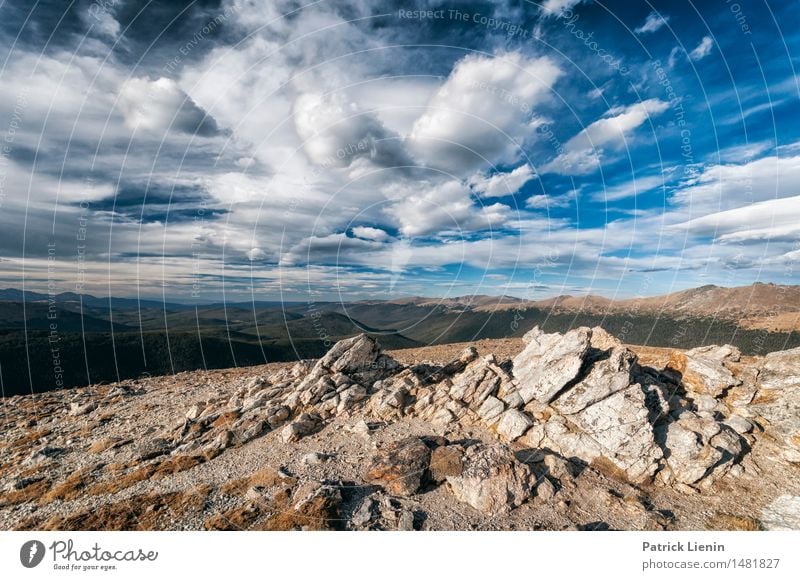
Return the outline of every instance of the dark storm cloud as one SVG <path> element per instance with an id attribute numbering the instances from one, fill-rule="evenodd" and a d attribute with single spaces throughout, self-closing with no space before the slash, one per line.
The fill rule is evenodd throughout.
<path id="1" fill-rule="evenodd" d="M 174 223 L 198 220 L 201 215 L 203 220 L 213 220 L 228 213 L 227 209 L 213 206 L 215 202 L 202 188 L 179 185 L 171 185 L 164 183 L 126 183 L 119 187 L 116 194 L 93 202 L 91 206 L 93 211 L 101 213 L 112 212 L 116 219 L 145 223 Z"/>
<path id="2" fill-rule="evenodd" d="M 124 38 L 115 44 L 109 37 L 104 39 L 113 50 L 114 58 L 129 64 L 138 63 L 155 66 L 181 47 L 220 12 L 220 0 L 77 0 L 68 1 L 47 0 L 34 3 L 27 0 L 8 0 L 2 5 L 3 15 L 0 27 L 4 47 L 16 41 L 16 49 L 34 52 L 50 52 L 70 49 L 76 46 L 84 36 L 102 36 L 109 22 L 115 21 Z M 203 34 L 204 42 L 198 49 L 185 53 L 186 60 L 199 58 L 227 33 L 224 20 L 219 20 Z"/>

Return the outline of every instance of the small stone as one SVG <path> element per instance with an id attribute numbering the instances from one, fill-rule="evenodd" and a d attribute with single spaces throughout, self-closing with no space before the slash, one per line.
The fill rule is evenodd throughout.
<path id="1" fill-rule="evenodd" d="M 256 376 L 251 378 L 246 385 L 246 389 L 251 390 L 255 388 L 259 387 L 265 384 L 265 380 L 260 376 Z"/>
<path id="2" fill-rule="evenodd" d="M 184 417 L 187 419 L 193 421 L 197 419 L 201 412 L 201 407 L 196 404 L 188 409 Z"/>
<path id="3" fill-rule="evenodd" d="M 718 406 L 718 402 L 715 398 L 710 395 L 704 394 L 695 397 L 693 401 L 696 407 L 699 412 L 712 412 L 716 410 Z"/>
<path id="4" fill-rule="evenodd" d="M 267 414 L 267 420 L 270 426 L 274 428 L 278 426 L 287 420 L 291 414 L 291 410 L 285 406 L 281 406 L 270 410 Z"/>
<path id="5" fill-rule="evenodd" d="M 372 521 L 375 516 L 376 503 L 372 497 L 367 497 L 362 502 L 359 507 L 354 513 L 351 519 L 351 524 L 356 527 L 365 527 Z"/>
<path id="6" fill-rule="evenodd" d="M 370 435 L 370 428 L 367 422 L 362 419 L 357 422 L 352 426 L 350 426 L 347 430 L 351 433 L 362 436 L 367 437 Z"/>
<path id="7" fill-rule="evenodd" d="M 727 418 L 724 423 L 730 427 L 735 431 L 740 434 L 745 434 L 751 432 L 753 429 L 753 425 L 750 421 L 739 415 L 734 414 Z"/>
<path id="8" fill-rule="evenodd" d="M 734 477 L 738 477 L 742 476 L 745 472 L 744 467 L 740 464 L 738 464 L 731 467 L 728 473 L 729 476 Z"/>
<path id="9" fill-rule="evenodd" d="M 413 513 L 407 510 L 403 510 L 400 514 L 398 521 L 397 528 L 398 531 L 413 531 L 414 517 Z"/>
<path id="10" fill-rule="evenodd" d="M 74 402 L 70 404 L 69 415 L 72 416 L 80 416 L 88 413 L 97 409 L 97 403 L 91 401 L 82 405 Z"/>
<path id="11" fill-rule="evenodd" d="M 302 459 L 302 463 L 306 465 L 319 465 L 325 462 L 329 459 L 329 456 L 325 454 L 317 452 L 312 452 L 304 455 Z"/>
<path id="12" fill-rule="evenodd" d="M 301 439 L 316 432 L 322 425 L 322 419 L 317 413 L 304 413 L 299 416 L 290 424 L 285 427 L 282 432 L 282 437 L 285 442 L 295 442 Z"/>
<path id="13" fill-rule="evenodd" d="M 523 435 L 535 423 L 527 414 L 515 409 L 508 409 L 503 413 L 497 426 L 497 433 L 502 437 L 508 441 L 514 441 Z"/>
<path id="14" fill-rule="evenodd" d="M 678 483 L 673 486 L 675 490 L 686 495 L 691 495 L 699 493 L 697 489 L 687 484 L 683 483 Z"/>
<path id="15" fill-rule="evenodd" d="M 536 489 L 536 498 L 541 501 L 549 501 L 553 500 L 556 494 L 556 490 L 554 484 L 550 480 L 543 476 L 538 482 Z"/>
<path id="16" fill-rule="evenodd" d="M 494 419 L 498 418 L 503 412 L 505 408 L 505 404 L 500 400 L 493 396 L 489 396 L 484 401 L 477 411 L 478 415 L 486 422 L 490 422 Z"/>
<path id="17" fill-rule="evenodd" d="M 163 438 L 156 438 L 144 442 L 139 445 L 137 449 L 137 456 L 139 461 L 144 461 L 163 455 L 170 453 L 174 447 L 171 442 Z"/>
<path id="18" fill-rule="evenodd" d="M 443 427 L 450 424 L 454 422 L 456 418 L 451 411 L 445 408 L 442 408 L 437 411 L 432 418 L 431 421 L 432 424 L 438 427 Z"/>

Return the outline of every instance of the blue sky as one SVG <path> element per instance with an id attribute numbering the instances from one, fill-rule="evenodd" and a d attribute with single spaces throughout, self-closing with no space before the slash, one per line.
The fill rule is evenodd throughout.
<path id="1" fill-rule="evenodd" d="M 797 3 L 792 1 L 606 2 L 563 0 L 496 2 L 281 1 L 103 2 L 0 4 L 0 131 L 4 131 L 0 161 L 0 283 L 7 286 L 120 295 L 162 296 L 185 301 L 250 298 L 304 300 L 504 294 L 534 299 L 558 294 L 653 295 L 706 284 L 796 283 L 800 243 L 800 125 L 798 117 L 800 38 Z"/>

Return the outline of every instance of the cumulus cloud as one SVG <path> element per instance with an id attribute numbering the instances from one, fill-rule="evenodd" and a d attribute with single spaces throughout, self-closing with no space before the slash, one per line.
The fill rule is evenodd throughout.
<path id="1" fill-rule="evenodd" d="M 552 60 L 546 57 L 529 58 L 516 51 L 491 57 L 480 55 L 467 56 L 457 63 L 447 79 L 428 104 L 426 112 L 416 121 L 410 136 L 410 144 L 417 157 L 426 164 L 460 176 L 468 175 L 490 164 L 513 163 L 520 154 L 520 146 L 534 126 L 534 109 L 546 97 L 562 72 Z"/>
<path id="2" fill-rule="evenodd" d="M 713 39 L 709 36 L 705 36 L 701 41 L 699 45 L 690 52 L 689 53 L 689 58 L 693 61 L 697 61 L 701 60 L 710 54 L 714 44 Z"/>
<path id="3" fill-rule="evenodd" d="M 510 218 L 512 211 L 508 206 L 499 203 L 486 206 L 477 206 L 473 203 L 468 186 L 459 181 L 451 180 L 440 183 L 426 185 L 420 184 L 416 186 L 409 184 L 407 192 L 399 201 L 386 210 L 387 214 L 397 221 L 401 233 L 405 236 L 424 236 L 449 232 L 455 235 L 501 227 Z"/>
<path id="4" fill-rule="evenodd" d="M 407 165 L 411 162 L 398 135 L 388 130 L 374 114 L 361 110 L 357 104 L 348 100 L 340 93 L 326 95 L 314 94 L 301 94 L 295 103 L 293 116 L 296 129 L 303 142 L 303 146 L 310 159 L 316 164 L 328 167 L 346 168 L 361 160 L 367 160 L 372 164 L 383 167 L 391 167 Z"/>
<path id="5" fill-rule="evenodd" d="M 158 132 L 171 130 L 189 134 L 207 137 L 216 135 L 219 131 L 216 121 L 201 108 L 182 90 L 174 80 L 162 77 L 154 81 L 146 78 L 134 78 L 127 81 L 120 90 L 119 105 L 128 126 L 133 129 Z"/>
<path id="6" fill-rule="evenodd" d="M 475 193 L 484 198 L 489 198 L 506 196 L 515 194 L 529 181 L 535 177 L 535 173 L 529 165 L 525 164 L 509 172 L 499 172 L 489 176 L 478 175 L 473 177 L 470 181 L 470 185 Z"/>
<path id="7" fill-rule="evenodd" d="M 654 10 L 648 15 L 643 24 L 633 31 L 637 34 L 653 33 L 659 30 L 669 22 L 669 16 L 663 16 Z"/>
<path id="8" fill-rule="evenodd" d="M 624 144 L 630 133 L 647 121 L 649 117 L 662 113 L 669 107 L 668 103 L 657 99 L 650 99 L 624 107 L 613 108 L 607 112 L 608 116 L 591 123 L 568 141 L 563 147 L 563 153 L 542 167 L 542 172 L 551 172 L 569 175 L 585 175 L 598 169 L 604 146 L 618 146 Z"/>

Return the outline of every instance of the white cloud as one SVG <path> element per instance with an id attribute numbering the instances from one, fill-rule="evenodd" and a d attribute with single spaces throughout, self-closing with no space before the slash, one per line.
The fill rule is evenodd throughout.
<path id="1" fill-rule="evenodd" d="M 664 177 L 660 175 L 653 175 L 640 177 L 614 186 L 608 187 L 603 190 L 592 195 L 593 200 L 604 202 L 610 202 L 637 196 L 663 186 L 664 182 Z"/>
<path id="2" fill-rule="evenodd" d="M 676 46 L 672 48 L 668 57 L 667 64 L 668 69 L 673 69 L 677 63 L 679 55 L 685 54 L 685 52 L 680 46 Z"/>
<path id="3" fill-rule="evenodd" d="M 598 170 L 604 146 L 609 145 L 613 147 L 624 144 L 630 133 L 647 121 L 649 117 L 663 112 L 669 107 L 668 103 L 657 99 L 650 99 L 624 107 L 617 107 L 608 111 L 607 116 L 590 124 L 569 140 L 563 147 L 563 153 L 542 167 L 541 172 L 551 172 L 569 175 L 583 175 Z"/>
<path id="4" fill-rule="evenodd" d="M 359 83 L 344 89 L 352 100 L 358 103 L 362 110 L 369 111 L 381 120 L 388 129 L 404 137 L 410 134 L 417 119 L 425 112 L 426 106 L 442 83 L 435 77 L 379 77 L 369 78 L 367 82 Z"/>
<path id="5" fill-rule="evenodd" d="M 349 237 L 344 233 L 334 233 L 320 236 L 310 236 L 304 239 L 281 256 L 280 265 L 285 266 L 312 264 L 320 264 L 346 262 L 351 264 L 358 261 L 353 259 L 353 251 L 364 261 L 366 252 L 379 249 L 382 245 L 372 241 Z"/>
<path id="6" fill-rule="evenodd" d="M 499 172 L 487 177 L 481 175 L 475 176 L 469 181 L 472 188 L 480 197 L 487 198 L 500 197 L 515 194 L 529 181 L 535 177 L 535 174 L 529 165 L 525 164 L 517 168 L 510 172 Z"/>
<path id="7" fill-rule="evenodd" d="M 391 132 L 372 113 L 363 111 L 356 103 L 349 101 L 340 93 L 326 95 L 312 94 L 303 94 L 296 100 L 294 108 L 294 122 L 306 152 L 314 163 L 328 167 L 348 167 L 359 160 L 367 160 L 376 165 L 389 167 L 409 164 L 410 160 L 405 152 L 403 144 L 398 135 Z"/>
<path id="8" fill-rule="evenodd" d="M 541 5 L 541 11 L 544 15 L 549 16 L 555 15 L 567 10 L 570 10 L 583 1 L 584 0 L 545 0 Z"/>
<path id="9" fill-rule="evenodd" d="M 533 195 L 526 200 L 525 204 L 528 209 L 552 209 L 569 207 L 578 196 L 579 191 L 574 189 L 564 194 L 555 196 L 544 194 L 539 194 Z"/>
<path id="10" fill-rule="evenodd" d="M 550 90 L 562 72 L 550 58 L 528 58 L 515 51 L 491 57 L 480 55 L 467 56 L 457 63 L 447 79 L 428 104 L 426 112 L 416 121 L 410 136 L 410 144 L 418 159 L 427 165 L 465 177 L 489 164 L 513 163 L 520 154 L 520 144 L 531 134 L 535 107 L 548 96 Z"/>
<path id="11" fill-rule="evenodd" d="M 698 177 L 674 193 L 673 201 L 696 214 L 702 214 L 741 207 L 760 201 L 797 195 L 800 191 L 800 156 L 784 157 L 768 156 L 748 163 L 738 164 L 712 165 L 705 168 Z"/>
<path id="12" fill-rule="evenodd" d="M 387 214 L 393 217 L 399 225 L 400 232 L 405 236 L 417 237 L 448 232 L 459 234 L 501 227 L 511 216 L 511 208 L 499 203 L 487 206 L 474 206 L 468 187 L 459 181 L 452 180 L 427 186 L 423 184 L 408 184 L 406 193 L 401 200 L 386 210 Z"/>
<path id="13" fill-rule="evenodd" d="M 754 203 L 740 208 L 712 213 L 671 227 L 675 229 L 686 230 L 696 235 L 710 236 L 722 243 L 737 243 L 751 241 L 763 242 L 781 240 L 795 241 L 800 239 L 800 195 Z"/>
<path id="14" fill-rule="evenodd" d="M 666 25 L 669 20 L 669 16 L 663 16 L 653 10 L 647 17 L 645 21 L 641 26 L 638 27 L 633 31 L 637 34 L 654 33 Z"/>
<path id="15" fill-rule="evenodd" d="M 366 226 L 357 226 L 352 228 L 353 235 L 364 240 L 384 242 L 393 238 L 384 230 L 377 228 Z"/>
<path id="16" fill-rule="evenodd" d="M 772 141 L 767 140 L 755 142 L 747 143 L 741 145 L 731 146 L 723 149 L 718 152 L 719 159 L 724 162 L 730 162 L 739 163 L 752 161 L 771 148 L 773 144 Z M 712 158 L 716 157 L 714 154 Z"/>
<path id="17" fill-rule="evenodd" d="M 258 261 L 267 258 L 267 254 L 260 248 L 256 247 L 249 250 L 246 254 L 250 261 Z"/>
<path id="18" fill-rule="evenodd" d="M 200 136 L 210 136 L 216 134 L 218 130 L 215 120 L 206 114 L 178 85 L 174 80 L 162 77 L 154 81 L 144 78 L 134 78 L 127 81 L 121 88 L 119 98 L 119 106 L 125 118 L 126 124 L 132 129 L 162 132 L 172 130 Z"/>
<path id="19" fill-rule="evenodd" d="M 710 36 L 706 36 L 701 40 L 700 44 L 689 53 L 689 58 L 694 61 L 698 61 L 704 58 L 709 55 L 713 47 L 714 43 Z"/>

